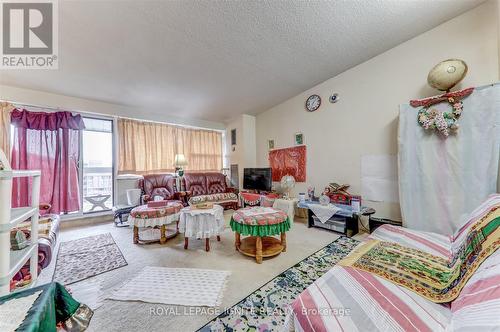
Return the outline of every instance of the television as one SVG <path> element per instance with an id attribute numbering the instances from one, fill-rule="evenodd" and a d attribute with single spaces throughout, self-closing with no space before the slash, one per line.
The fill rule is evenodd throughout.
<path id="1" fill-rule="evenodd" d="M 271 168 L 244 168 L 243 189 L 251 190 L 266 191 L 271 191 L 272 185 L 272 173 Z"/>

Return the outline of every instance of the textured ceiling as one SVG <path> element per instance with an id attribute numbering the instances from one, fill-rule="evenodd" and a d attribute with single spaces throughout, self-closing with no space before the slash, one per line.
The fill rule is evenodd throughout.
<path id="1" fill-rule="evenodd" d="M 140 107 L 141 111 L 161 116 L 173 115 L 222 122 L 242 113 L 257 114 L 289 98 L 478 5 L 482 0 L 414 0 L 288 1 L 185 1 L 60 1 L 59 58 L 59 70 L 9 70 L 0 72 L 0 83 L 66 95 Z"/>

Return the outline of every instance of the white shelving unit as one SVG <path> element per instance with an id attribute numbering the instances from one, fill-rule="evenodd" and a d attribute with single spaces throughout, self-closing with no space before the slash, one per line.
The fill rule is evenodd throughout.
<path id="1" fill-rule="evenodd" d="M 40 171 L 20 171 L 12 170 L 10 165 L 3 151 L 0 148 L 0 256 L 0 296 L 10 293 L 10 280 L 23 266 L 30 258 L 30 271 L 32 278 L 31 287 L 35 284 L 37 279 L 38 253 L 38 227 L 40 180 Z M 11 208 L 12 186 L 13 178 L 18 178 L 21 177 L 33 177 L 32 185 L 31 206 L 16 208 Z M 10 250 L 10 232 L 15 226 L 31 217 L 31 245 L 21 250 Z"/>

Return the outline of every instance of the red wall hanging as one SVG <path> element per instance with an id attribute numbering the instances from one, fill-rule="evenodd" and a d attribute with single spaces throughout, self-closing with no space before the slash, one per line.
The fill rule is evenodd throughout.
<path id="1" fill-rule="evenodd" d="M 272 170 L 272 181 L 280 181 L 284 175 L 291 175 L 295 178 L 296 182 L 306 182 L 306 145 L 280 149 L 276 149 L 269 151 L 269 163 Z"/>

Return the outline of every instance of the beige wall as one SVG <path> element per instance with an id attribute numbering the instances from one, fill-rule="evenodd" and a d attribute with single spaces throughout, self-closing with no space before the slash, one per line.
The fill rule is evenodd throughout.
<path id="1" fill-rule="evenodd" d="M 72 111 L 76 111 L 101 114 L 104 115 L 128 117 L 138 119 L 163 122 L 174 124 L 190 126 L 210 129 L 225 130 L 224 124 L 220 123 L 194 119 L 188 119 L 177 117 L 162 115 L 160 110 L 154 114 L 149 110 L 102 102 L 88 99 L 78 98 L 55 94 L 39 91 L 8 86 L 4 85 L 0 85 L 0 100 L 4 100 L 41 106 L 48 106 L 56 108 L 60 108 Z"/>
<path id="2" fill-rule="evenodd" d="M 258 115 L 256 123 L 257 165 L 261 167 L 268 165 L 267 139 L 274 139 L 277 148 L 292 146 L 295 132 L 303 132 L 307 148 L 307 184 L 298 184 L 295 191 L 304 191 L 306 185 L 313 185 L 321 191 L 327 183 L 332 181 L 351 184 L 352 193 L 361 193 L 360 162 L 362 154 L 397 154 L 397 141 L 398 105 L 412 99 L 430 96 L 439 93 L 426 85 L 426 77 L 430 68 L 441 60 L 452 58 L 462 58 L 469 64 L 469 73 L 459 87 L 477 86 L 497 81 L 499 72 L 498 39 L 496 0 L 492 0 L 421 35 L 300 94 Z M 365 202 L 365 204 L 376 208 L 379 216 L 400 219 L 399 203 Z M 310 114 L 304 110 L 304 103 L 307 97 L 313 93 L 321 95 L 322 105 L 318 111 Z M 334 92 L 339 93 L 340 100 L 335 104 L 329 104 L 328 97 Z"/>

